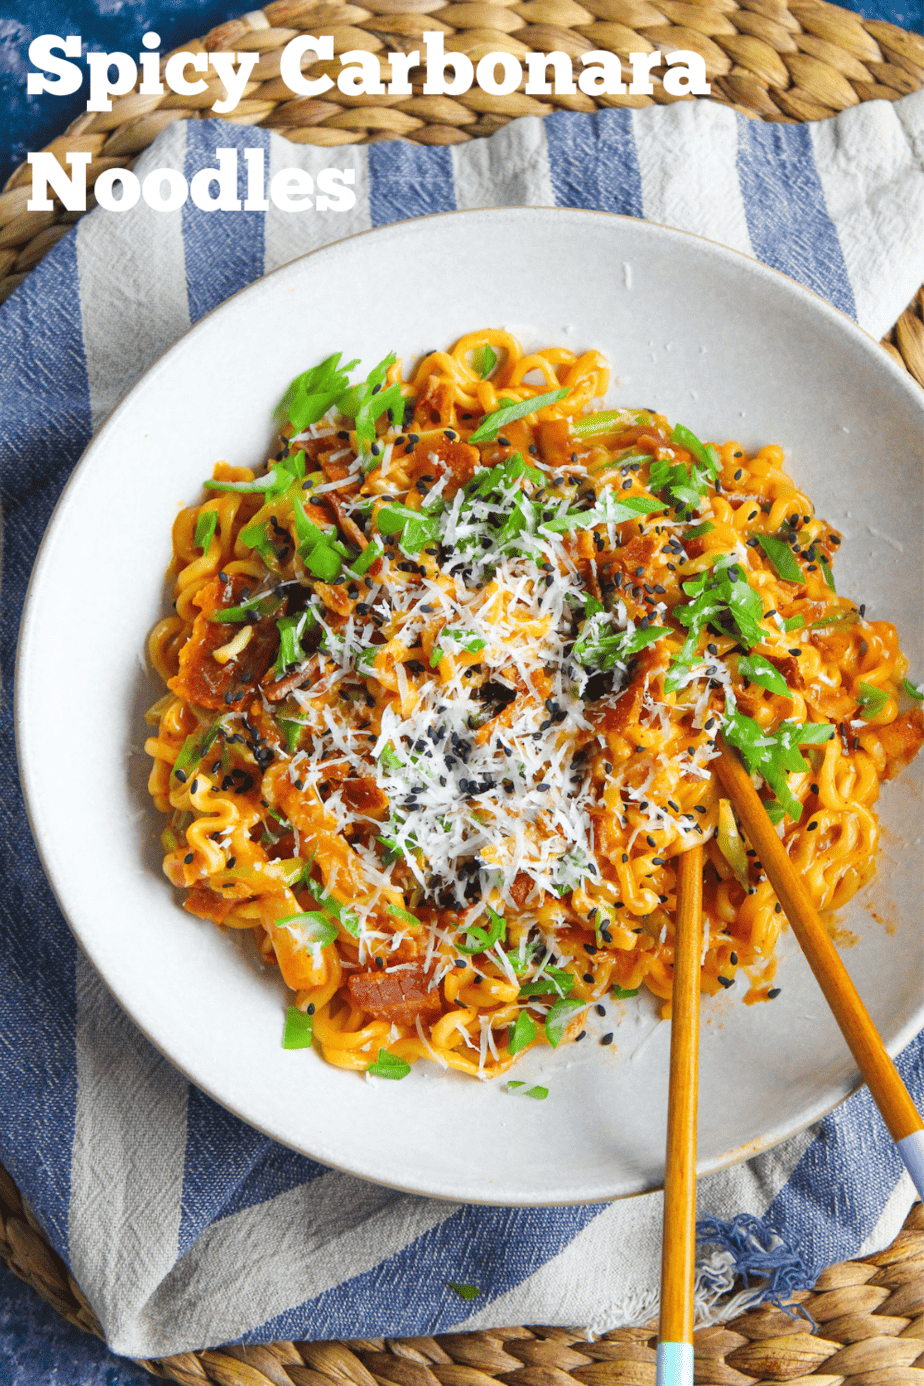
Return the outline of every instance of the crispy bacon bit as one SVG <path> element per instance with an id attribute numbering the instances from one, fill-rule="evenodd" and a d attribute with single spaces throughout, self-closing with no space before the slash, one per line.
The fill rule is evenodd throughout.
<path id="1" fill-rule="evenodd" d="M 413 1025 L 418 1015 L 423 1019 L 434 1018 L 440 1014 L 442 1007 L 439 989 L 428 990 L 430 975 L 419 962 L 409 969 L 393 973 L 374 971 L 353 974 L 347 983 L 352 1002 L 374 1018 L 404 1025 Z"/>
<path id="2" fill-rule="evenodd" d="M 475 446 L 456 440 L 451 440 L 441 433 L 424 436 L 415 446 L 414 458 L 422 474 L 430 472 L 438 480 L 448 471 L 461 486 L 469 482 L 482 464 L 480 454 Z"/>
<path id="3" fill-rule="evenodd" d="M 924 710 L 915 708 L 899 716 L 890 724 L 878 728 L 879 738 L 887 757 L 887 767 L 881 777 L 884 781 L 891 779 L 911 762 L 924 743 Z"/>
<path id="4" fill-rule="evenodd" d="M 366 776 L 356 776 L 344 780 L 342 787 L 342 800 L 353 812 L 380 820 L 388 816 L 388 798 L 377 784 L 374 778 Z"/>
<path id="5" fill-rule="evenodd" d="M 307 683 L 317 678 L 320 666 L 318 658 L 313 656 L 306 664 L 301 665 L 278 680 L 271 676 L 272 671 L 268 670 L 261 683 L 261 691 L 270 702 L 282 701 L 291 692 L 302 687 Z"/>
<path id="6" fill-rule="evenodd" d="M 515 878 L 510 888 L 510 894 L 518 910 L 523 910 L 529 897 L 534 889 L 534 883 L 531 877 L 523 872 L 519 872 Z"/>
<path id="7" fill-rule="evenodd" d="M 217 924 L 222 924 L 227 916 L 239 902 L 238 897 L 222 897 L 206 887 L 196 885 L 190 890 L 183 902 L 183 908 L 200 918 L 209 920 Z"/>
<path id="8" fill-rule="evenodd" d="M 179 673 L 168 682 L 168 687 L 180 697 L 201 707 L 216 710 L 239 710 L 272 661 L 279 643 L 275 620 L 286 611 L 284 601 L 274 615 L 262 617 L 252 624 L 253 634 L 243 651 L 225 664 L 220 664 L 214 657 L 214 651 L 229 642 L 241 628 L 239 624 L 210 621 L 209 616 L 215 612 L 241 603 L 244 592 L 254 581 L 238 574 L 224 584 L 217 578 L 203 587 L 193 600 L 201 608 L 189 637 L 179 652 Z"/>

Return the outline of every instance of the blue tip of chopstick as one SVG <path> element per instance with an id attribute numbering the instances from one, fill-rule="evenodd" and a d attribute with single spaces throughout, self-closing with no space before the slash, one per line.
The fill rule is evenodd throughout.
<path id="1" fill-rule="evenodd" d="M 903 1160 L 914 1185 L 920 1198 L 924 1201 L 924 1129 L 912 1133 L 897 1142 L 897 1149 Z"/>
<path id="2" fill-rule="evenodd" d="M 691 1344 L 674 1342 L 660 1342 L 657 1347 L 656 1386 L 692 1386 L 694 1369 L 694 1349 Z"/>

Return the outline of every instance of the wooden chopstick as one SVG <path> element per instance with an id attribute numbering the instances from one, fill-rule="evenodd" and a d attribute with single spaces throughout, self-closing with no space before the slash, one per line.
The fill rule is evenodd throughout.
<path id="1" fill-rule="evenodd" d="M 659 1337 L 657 1353 L 657 1386 L 691 1386 L 693 1379 L 693 1282 L 695 1258 L 696 1152 L 703 849 L 697 845 L 680 856 L 678 864 L 672 1003 L 668 1121 L 664 1196 Z"/>
<path id="2" fill-rule="evenodd" d="M 920 1195 L 924 1199 L 924 1123 L 894 1064 L 886 1052 L 883 1042 L 835 947 L 800 875 L 792 864 L 737 753 L 718 736 L 719 757 L 712 763 L 746 834 L 769 879 L 812 970 Z"/>

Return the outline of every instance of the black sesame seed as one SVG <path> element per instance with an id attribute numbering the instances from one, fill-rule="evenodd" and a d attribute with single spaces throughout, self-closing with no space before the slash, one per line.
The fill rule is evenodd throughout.
<path id="1" fill-rule="evenodd" d="M 781 988 L 777 987 L 769 990 L 767 994 L 769 999 L 774 999 L 781 994 Z"/>
<path id="2" fill-rule="evenodd" d="M 728 988 L 734 984 L 734 980 L 735 979 L 720 975 L 717 980 L 723 987 Z"/>
<path id="3" fill-rule="evenodd" d="M 613 1032 L 609 1032 L 601 1038 L 600 1043 L 603 1046 L 611 1045 L 614 1037 Z"/>
<path id="4" fill-rule="evenodd" d="M 190 852 L 184 858 L 184 864 L 191 864 L 194 860 L 194 853 Z"/>

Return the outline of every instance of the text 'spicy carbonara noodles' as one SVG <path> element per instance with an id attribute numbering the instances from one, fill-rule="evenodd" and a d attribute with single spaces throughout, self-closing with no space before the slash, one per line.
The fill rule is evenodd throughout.
<path id="1" fill-rule="evenodd" d="M 180 512 L 173 530 L 175 611 L 154 628 L 149 653 L 169 689 L 150 712 L 151 795 L 166 815 L 164 870 L 195 916 L 249 932 L 294 993 L 286 1044 L 316 1043 L 331 1064 L 400 1077 L 417 1057 L 487 1078 L 532 1044 L 580 1038 L 588 1006 L 647 987 L 670 1008 L 676 857 L 695 842 L 706 844 L 702 991 L 713 994 L 747 973 L 747 1001 L 774 997 L 774 952 L 782 911 L 711 771 L 720 729 L 754 775 L 796 867 L 822 911 L 844 906 L 875 868 L 878 786 L 911 760 L 924 740 L 924 720 L 893 628 L 836 591 L 833 569 L 840 541 L 785 472 L 780 447 L 708 446 L 650 409 L 599 410 L 609 380 L 605 358 L 554 347 L 527 354 L 508 332 L 488 329 L 424 357 L 406 382 L 393 355 L 353 386 L 337 354 L 293 381 L 280 408 L 281 429 L 270 462 L 256 472 L 219 463 L 200 503 Z"/>

